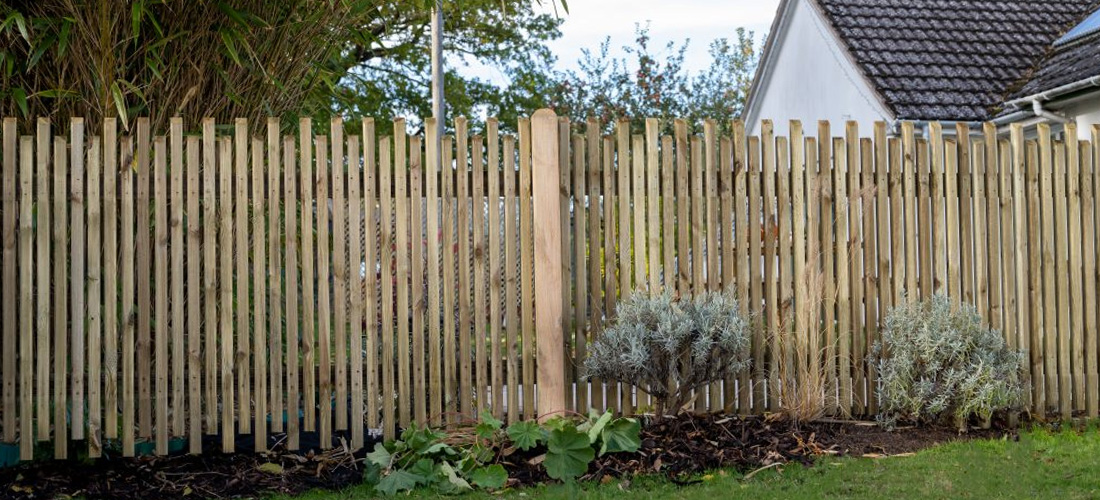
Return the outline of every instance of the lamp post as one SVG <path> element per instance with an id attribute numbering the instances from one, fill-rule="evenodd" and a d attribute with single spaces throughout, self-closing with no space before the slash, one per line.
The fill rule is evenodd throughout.
<path id="1" fill-rule="evenodd" d="M 443 25 L 442 0 L 436 0 L 432 13 L 431 33 L 432 83 L 432 101 L 433 113 L 441 133 L 436 134 L 437 151 L 442 151 L 442 132 L 445 121 L 445 109 L 444 96 L 442 39 Z"/>

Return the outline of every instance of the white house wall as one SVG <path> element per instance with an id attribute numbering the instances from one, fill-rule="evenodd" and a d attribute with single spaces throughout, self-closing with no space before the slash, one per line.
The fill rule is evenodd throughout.
<path id="1" fill-rule="evenodd" d="M 864 127 L 870 127 L 873 122 L 879 120 L 891 121 L 893 117 L 883 107 L 874 93 L 847 55 L 816 8 L 809 3 L 814 0 L 793 0 L 789 23 L 774 47 L 778 52 L 771 54 L 771 68 L 760 83 L 759 99 L 747 118 L 747 126 L 753 135 L 759 133 L 760 120 L 769 119 L 774 121 L 776 134 L 787 134 L 789 120 L 798 119 L 802 121 L 807 132 L 813 134 L 818 120 L 826 119 L 831 121 L 835 130 L 842 130 L 844 121 L 856 120 Z"/>
<path id="2" fill-rule="evenodd" d="M 1078 137 L 1082 140 L 1091 140 L 1092 128 L 1094 124 L 1100 124 L 1100 96 L 1093 95 L 1090 99 L 1079 101 L 1058 111 L 1071 119 L 1075 120 L 1078 128 Z"/>

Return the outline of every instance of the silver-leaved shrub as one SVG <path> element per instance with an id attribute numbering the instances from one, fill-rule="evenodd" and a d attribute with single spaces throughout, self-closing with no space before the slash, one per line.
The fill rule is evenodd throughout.
<path id="1" fill-rule="evenodd" d="M 961 428 L 971 416 L 987 420 L 994 411 L 1016 408 L 1021 404 L 1024 390 L 1020 375 L 1023 358 L 1022 354 L 1007 347 L 1000 332 L 983 326 L 977 310 L 971 305 L 954 303 L 941 293 L 925 301 L 908 303 L 895 309 L 886 317 L 881 340 L 873 346 L 871 355 L 879 373 L 878 395 L 880 407 L 878 418 L 884 425 L 892 426 L 899 422 L 923 424 L 939 423 L 951 416 Z"/>
<path id="2" fill-rule="evenodd" d="M 656 412 L 661 416 L 667 411 L 676 412 L 691 399 L 692 390 L 749 368 L 749 324 L 741 314 L 737 301 L 729 294 L 706 292 L 692 299 L 678 299 L 666 294 L 652 296 L 639 291 L 618 305 L 616 320 L 590 345 L 585 365 L 586 377 L 623 382 L 644 387 L 657 403 Z"/>

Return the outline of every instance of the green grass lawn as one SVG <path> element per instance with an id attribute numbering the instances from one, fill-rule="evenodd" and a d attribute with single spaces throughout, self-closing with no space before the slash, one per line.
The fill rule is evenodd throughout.
<path id="1" fill-rule="evenodd" d="M 827 459 L 810 468 L 790 466 L 762 471 L 747 480 L 738 472 L 719 471 L 703 476 L 698 484 L 678 486 L 659 476 L 613 481 L 607 484 L 553 485 L 506 491 L 495 494 L 471 493 L 463 498 L 514 498 L 567 499 L 578 498 L 617 499 L 628 493 L 631 498 L 678 499 L 715 499 L 735 498 L 762 499 L 837 498 L 897 499 L 920 498 L 1046 498 L 1070 499 L 1100 498 L 1100 432 L 1093 427 L 1084 432 L 1064 431 L 1053 433 L 1043 430 L 1022 433 L 1019 442 L 1005 440 L 960 442 L 929 449 L 912 456 L 875 459 L 855 458 Z M 302 500 L 369 498 L 373 492 L 368 486 L 337 492 L 318 492 L 295 498 Z M 430 492 L 423 492 L 412 497 L 435 497 Z"/>

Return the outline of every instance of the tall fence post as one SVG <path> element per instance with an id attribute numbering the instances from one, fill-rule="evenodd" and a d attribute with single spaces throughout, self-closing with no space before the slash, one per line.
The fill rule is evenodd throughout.
<path id="1" fill-rule="evenodd" d="M 537 360 L 537 408 L 540 415 L 552 415 L 565 409 L 564 350 L 564 334 L 562 324 L 562 273 L 560 202 L 560 173 L 557 116 L 551 109 L 540 109 L 532 117 L 533 196 L 534 222 L 533 228 L 535 255 L 534 269 Z"/>

